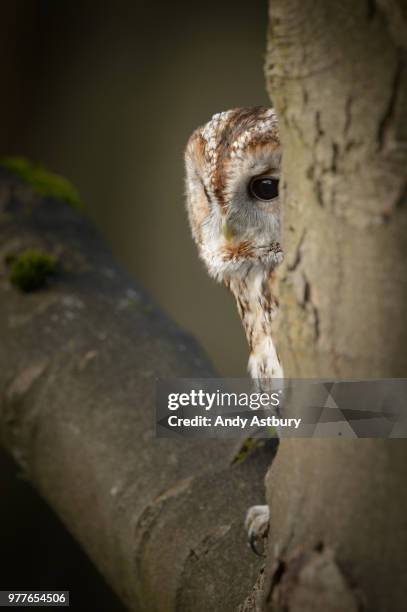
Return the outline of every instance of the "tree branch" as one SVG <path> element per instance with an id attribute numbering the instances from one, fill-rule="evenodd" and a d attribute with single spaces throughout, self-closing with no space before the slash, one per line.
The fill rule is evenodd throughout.
<path id="1" fill-rule="evenodd" d="M 156 439 L 154 430 L 155 377 L 207 377 L 215 374 L 199 347 L 159 310 L 116 263 L 90 224 L 74 209 L 55 200 L 36 196 L 30 188 L 1 170 L 0 183 L 0 441 L 22 468 L 25 475 L 61 518 L 130 610 L 231 610 L 242 599 L 260 566 L 246 546 L 242 523 L 246 506 L 261 499 L 262 477 L 270 457 L 264 448 L 232 467 L 231 463 L 236 450 L 236 441 Z M 26 294 L 9 282 L 14 263 L 33 251 L 56 259 L 56 269 L 47 272 L 46 287 Z M 33 272 L 20 265 L 20 276 Z"/>

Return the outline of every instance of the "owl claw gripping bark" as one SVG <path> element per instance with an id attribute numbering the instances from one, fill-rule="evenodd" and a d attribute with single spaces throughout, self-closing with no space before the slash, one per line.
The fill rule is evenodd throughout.
<path id="1" fill-rule="evenodd" d="M 274 293 L 275 269 L 282 260 L 283 255 L 280 243 L 280 207 L 278 187 L 280 174 L 281 150 L 276 113 L 271 108 L 257 107 L 246 109 L 236 109 L 216 114 L 206 125 L 196 130 L 189 140 L 185 153 L 187 210 L 193 237 L 197 245 L 199 254 L 211 276 L 223 283 L 234 295 L 250 349 L 249 372 L 261 388 L 269 387 L 270 379 L 283 379 L 283 373 L 272 337 L 272 326 L 278 306 Z M 249 510 L 246 520 L 251 547 L 257 552 L 257 542 L 267 533 L 268 517 L 268 506 L 254 506 Z"/>
<path id="2" fill-rule="evenodd" d="M 267 505 L 257 505 L 249 508 L 246 515 L 245 522 L 245 527 L 248 537 L 248 541 L 252 550 L 259 556 L 264 556 L 265 541 L 268 535 L 270 515 L 269 508 Z"/>

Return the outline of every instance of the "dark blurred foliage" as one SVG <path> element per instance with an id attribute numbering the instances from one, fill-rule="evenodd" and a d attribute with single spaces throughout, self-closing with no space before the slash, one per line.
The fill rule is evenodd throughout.
<path id="1" fill-rule="evenodd" d="M 207 277 L 191 240 L 184 210 L 183 149 L 191 131 L 221 109 L 269 103 L 263 83 L 263 62 L 267 16 L 266 1 L 248 3 L 243 0 L 207 0 L 203 2 L 128 1 L 52 0 L 17 0 L 2 3 L 0 23 L 0 56 L 2 83 L 0 102 L 0 155 L 24 155 L 67 177 L 78 187 L 88 213 L 111 245 L 114 253 L 175 320 L 198 337 L 223 375 L 244 376 L 247 359 L 247 348 L 232 298 Z M 9 466 L 3 467 L 1 521 L 4 531 L 3 555 L 10 561 L 6 577 L 3 572 L 1 587 L 36 585 L 70 587 L 76 592 L 92 591 L 86 584 L 95 580 L 88 562 L 41 502 L 22 484 L 16 491 Z M 105 587 L 100 581 L 98 604 L 73 609 L 118 609 L 105 602 Z M 25 515 L 30 507 L 34 521 Z M 7 585 L 14 575 L 17 581 Z M 33 542 L 42 542 L 40 549 Z"/>

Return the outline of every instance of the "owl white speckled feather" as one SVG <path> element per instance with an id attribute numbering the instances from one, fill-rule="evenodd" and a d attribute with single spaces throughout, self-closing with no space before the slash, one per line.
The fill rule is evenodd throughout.
<path id="1" fill-rule="evenodd" d="M 283 258 L 279 240 L 280 232 L 280 207 L 278 195 L 281 155 L 277 119 L 273 109 L 260 107 L 250 109 L 238 109 L 215 114 L 208 123 L 193 133 L 186 148 L 186 178 L 187 208 L 191 229 L 201 257 L 205 263 L 211 276 L 224 283 L 234 294 L 250 348 L 249 371 L 252 377 L 258 379 L 282 378 L 282 371 L 271 336 L 271 324 L 278 306 L 273 295 L 273 271 Z"/>
<path id="2" fill-rule="evenodd" d="M 277 302 L 273 294 L 274 271 L 283 256 L 280 244 L 280 206 L 278 193 L 281 159 L 281 150 L 276 113 L 270 108 L 256 107 L 247 109 L 236 109 L 216 114 L 208 123 L 194 132 L 190 138 L 185 152 L 187 208 L 192 233 L 200 255 L 212 277 L 225 284 L 234 295 L 249 345 L 250 353 L 248 368 L 252 377 L 258 380 L 261 387 L 272 379 L 284 377 L 272 337 L 272 322 L 277 311 Z M 263 530 L 268 522 L 268 506 L 254 506 L 249 512 L 246 521 L 251 539 Z"/>

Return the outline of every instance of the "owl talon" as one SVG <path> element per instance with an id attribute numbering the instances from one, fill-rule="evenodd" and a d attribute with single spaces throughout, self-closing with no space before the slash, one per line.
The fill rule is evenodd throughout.
<path id="1" fill-rule="evenodd" d="M 246 515 L 245 526 L 248 536 L 248 540 L 250 547 L 257 556 L 265 556 L 264 550 L 265 548 L 265 540 L 267 536 L 269 528 L 269 521 L 270 517 L 269 508 L 267 505 L 259 505 L 250 507 Z M 262 550 L 259 550 L 259 543 L 262 542 Z"/>
<path id="2" fill-rule="evenodd" d="M 258 550 L 257 545 L 257 540 L 256 536 L 253 532 L 250 536 L 249 534 L 249 539 L 248 539 L 251 550 L 253 551 L 255 555 L 261 557 L 265 557 L 264 550 L 260 551 Z"/>

